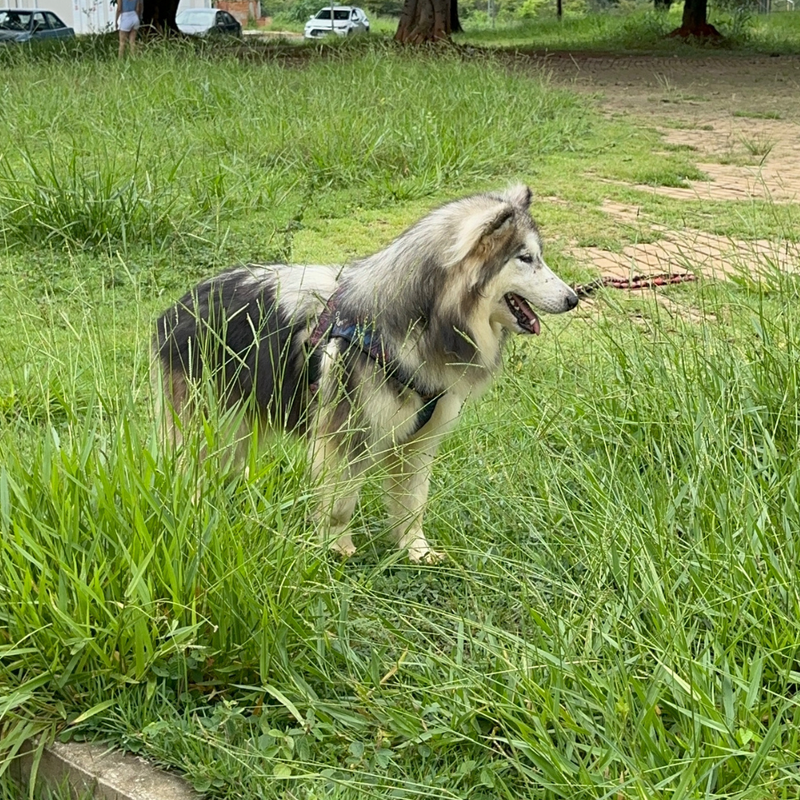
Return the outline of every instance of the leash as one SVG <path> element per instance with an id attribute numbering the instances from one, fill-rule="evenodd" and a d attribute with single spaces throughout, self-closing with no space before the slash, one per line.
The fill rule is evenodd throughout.
<path id="1" fill-rule="evenodd" d="M 321 342 L 337 338 L 357 347 L 363 353 L 380 365 L 388 377 L 395 380 L 418 395 L 423 402 L 422 408 L 418 409 L 415 428 L 411 435 L 416 434 L 431 418 L 439 401 L 446 393 L 429 394 L 422 391 L 415 385 L 412 378 L 404 374 L 400 365 L 390 357 L 378 330 L 367 322 L 347 320 L 341 317 L 337 309 L 341 296 L 341 290 L 337 290 L 327 302 L 308 340 L 312 353 L 316 352 Z M 319 375 L 315 374 L 309 384 L 310 390 L 315 395 L 319 388 Z M 317 362 L 314 369 L 318 373 L 319 367 Z"/>
<path id="2" fill-rule="evenodd" d="M 579 297 L 588 297 L 600 288 L 612 288 L 624 290 L 629 290 L 664 286 L 687 282 L 697 281 L 697 276 L 691 273 L 680 273 L 676 274 L 666 273 L 658 273 L 651 275 L 634 275 L 629 278 L 617 278 L 610 276 L 602 277 L 588 283 L 573 286 L 573 289 Z"/>

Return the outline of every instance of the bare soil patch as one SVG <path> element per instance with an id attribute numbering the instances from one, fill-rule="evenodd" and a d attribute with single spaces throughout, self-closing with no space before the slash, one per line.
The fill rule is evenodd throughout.
<path id="1" fill-rule="evenodd" d="M 623 222 L 646 224 L 649 231 L 661 233 L 659 241 L 638 243 L 626 246 L 619 254 L 596 247 L 573 247 L 571 253 L 582 260 L 588 258 L 603 275 L 624 278 L 634 274 L 648 275 L 665 272 L 671 274 L 691 272 L 718 279 L 744 273 L 765 273 L 775 271 L 794 271 L 800 264 L 800 244 L 788 242 L 775 242 L 767 239 L 751 240 L 740 240 L 686 228 L 676 231 L 660 225 L 647 224 L 636 207 L 607 201 L 602 207 L 606 212 Z"/>
<path id="2" fill-rule="evenodd" d="M 630 116 L 660 131 L 666 144 L 686 146 L 697 152 L 697 165 L 710 179 L 690 182 L 686 188 L 639 186 L 633 188 L 681 200 L 712 200 L 738 202 L 758 199 L 781 203 L 800 202 L 800 102 L 800 56 L 783 57 L 714 55 L 703 57 L 621 57 L 556 54 L 539 57 L 539 63 L 550 72 L 554 81 L 578 91 L 599 95 L 606 114 Z M 793 270 L 800 266 L 800 247 L 784 242 L 734 240 L 695 230 L 673 231 L 647 222 L 638 209 L 608 202 L 603 209 L 615 218 L 645 226 L 660 237 L 658 242 L 629 245 L 619 254 L 593 247 L 573 248 L 574 255 L 595 265 L 602 274 L 620 276 L 638 273 L 693 271 L 720 278 L 744 270 L 756 273 L 764 269 Z"/>
<path id="3" fill-rule="evenodd" d="M 800 55 L 779 57 L 718 55 L 700 56 L 607 56 L 577 55 L 557 53 L 538 57 L 537 62 L 556 82 L 568 85 L 575 90 L 603 94 L 603 106 L 611 112 L 633 114 L 658 126 L 660 119 L 682 119 L 690 123 L 703 123 L 709 118 L 718 120 L 742 113 L 761 115 L 780 114 L 780 119 L 800 121 L 800 106 L 793 100 L 800 90 Z"/>
<path id="4" fill-rule="evenodd" d="M 658 193 L 681 199 L 705 198 L 719 200 L 734 200 L 756 198 L 780 202 L 797 202 L 800 198 L 800 123 L 793 119 L 746 118 L 740 110 L 737 116 L 731 115 L 720 117 L 707 115 L 701 128 L 693 129 L 658 128 L 667 143 L 692 146 L 701 155 L 716 157 L 714 162 L 700 161 L 697 166 L 709 176 L 710 181 L 692 181 L 687 189 L 664 187 L 658 189 Z M 787 113 L 796 113 L 793 106 Z"/>

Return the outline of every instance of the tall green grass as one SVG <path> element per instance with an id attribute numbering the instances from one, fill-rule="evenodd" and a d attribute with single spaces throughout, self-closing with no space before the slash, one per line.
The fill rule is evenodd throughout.
<path id="1" fill-rule="evenodd" d="M 254 67 L 224 55 L 210 68 L 199 70 L 192 50 L 154 51 L 121 66 L 111 59 L 43 63 L 20 55 L 13 64 L 15 79 L 7 91 L 0 134 L 7 143 L 0 165 L 0 234 L 8 244 L 107 245 L 125 248 L 134 238 L 149 244 L 177 237 L 218 236 L 223 228 L 252 229 L 284 217 L 287 197 L 358 193 L 363 202 L 418 199 L 502 172 L 517 174 L 531 169 L 541 156 L 563 148 L 578 148 L 590 125 L 575 97 L 506 71 L 490 61 L 465 62 L 456 57 L 421 60 L 376 45 L 358 59 L 345 55 L 288 66 L 270 61 Z M 498 115 L 498 108 L 521 105 L 516 116 Z M 32 104 L 26 87 L 46 85 Z"/>
<path id="2" fill-rule="evenodd" d="M 797 390 L 796 313 L 763 293 L 706 290 L 698 300 L 726 322 L 698 326 L 639 301 L 640 327 L 612 303 L 603 322 L 558 320 L 542 342 L 514 342 L 505 375 L 487 400 L 469 413 L 437 465 L 428 522 L 430 537 L 451 554 L 449 563 L 433 570 L 408 567 L 383 540 L 377 491 L 368 491 L 356 524 L 364 553 L 344 566 L 328 559 L 305 526 L 311 493 L 302 452 L 288 441 L 271 446 L 246 481 L 224 480 L 210 461 L 199 471 L 179 467 L 162 449 L 149 417 L 128 399 L 110 416 L 97 401 L 67 424 L 41 424 L 40 437 L 17 456 L 9 446 L 9 429 L 27 422 L 7 423 L 0 488 L 4 706 L 4 745 L 11 748 L 35 730 L 98 733 L 184 769 L 198 784 L 224 795 L 282 797 L 290 786 L 306 794 L 427 796 L 626 797 L 791 797 L 796 790 L 798 613 Z M 89 337 L 75 357 L 94 349 Z M 203 502 L 191 502 L 200 481 Z"/>
<path id="3" fill-rule="evenodd" d="M 224 55 L 151 51 L 121 67 L 100 51 L 77 61 L 13 54 L 20 79 L 43 87 L 40 109 L 12 86 L 1 125 L 6 147 L 0 185 L 5 252 L 0 255 L 0 699 L 0 791 L 8 791 L 8 762 L 32 736 L 99 737 L 183 770 L 213 797 L 667 798 L 792 798 L 798 793 L 798 683 L 797 280 L 772 268 L 723 286 L 702 283 L 671 293 L 679 314 L 648 298 L 603 294 L 591 313 L 548 319 L 542 338 L 515 338 L 508 350 L 504 376 L 480 403 L 472 406 L 436 463 L 428 515 L 429 538 L 451 556 L 439 567 L 411 568 L 386 541 L 378 487 L 369 483 L 354 523 L 360 554 L 344 565 L 325 554 L 306 520 L 314 498 L 302 446 L 282 437 L 251 458 L 248 478 L 226 475 L 214 454 L 198 467 L 197 451 L 217 452 L 215 430 L 198 431 L 181 463 L 160 444 L 148 392 L 149 341 L 153 316 L 198 278 L 250 253 L 297 255 L 318 263 L 373 249 L 443 196 L 520 177 L 561 187 L 577 206 L 539 204 L 547 233 L 597 224 L 587 209 L 612 189 L 585 176 L 585 163 L 611 164 L 611 145 L 625 139 L 636 159 L 646 150 L 634 128 L 602 121 L 578 99 L 488 61 L 412 57 L 368 49 L 319 62 L 245 65 Z M 553 261 L 578 274 L 556 245 Z"/>

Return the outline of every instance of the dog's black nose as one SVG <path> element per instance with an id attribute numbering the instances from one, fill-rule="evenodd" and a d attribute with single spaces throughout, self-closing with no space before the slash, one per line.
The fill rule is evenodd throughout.
<path id="1" fill-rule="evenodd" d="M 578 294 L 574 293 L 567 297 L 566 303 L 567 307 L 566 311 L 569 311 L 573 309 L 579 304 L 579 299 Z"/>

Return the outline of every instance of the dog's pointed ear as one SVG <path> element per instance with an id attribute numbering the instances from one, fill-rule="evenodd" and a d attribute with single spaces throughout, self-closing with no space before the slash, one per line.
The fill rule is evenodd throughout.
<path id="1" fill-rule="evenodd" d="M 488 220 L 487 220 L 483 230 L 483 238 L 489 237 L 500 232 L 506 227 L 510 225 L 513 215 L 513 210 L 508 204 L 503 204 L 497 208 Z"/>
<path id="2" fill-rule="evenodd" d="M 526 213 L 529 212 L 533 194 L 532 190 L 526 184 L 518 184 L 508 188 L 504 194 L 504 196 L 512 206 Z"/>
<path id="3" fill-rule="evenodd" d="M 504 236 L 513 224 L 514 209 L 509 203 L 496 199 L 489 208 L 483 208 L 479 212 L 468 215 L 461 227 L 458 238 L 451 253 L 453 263 L 457 263 L 479 249 L 490 247 L 494 241 Z"/>

